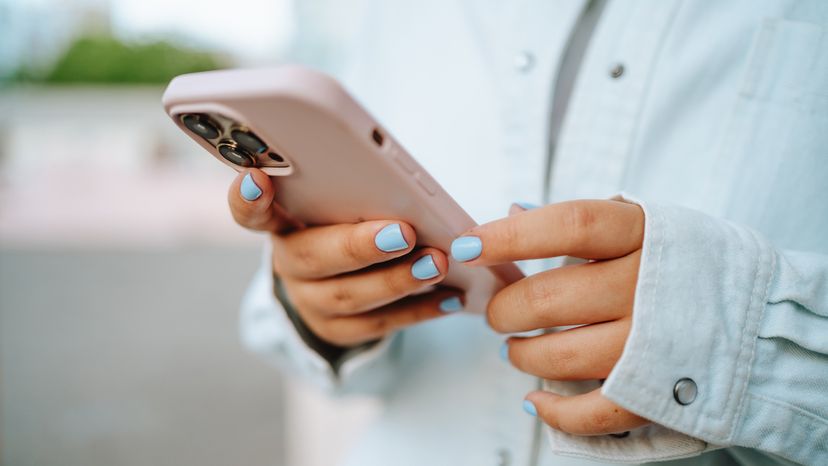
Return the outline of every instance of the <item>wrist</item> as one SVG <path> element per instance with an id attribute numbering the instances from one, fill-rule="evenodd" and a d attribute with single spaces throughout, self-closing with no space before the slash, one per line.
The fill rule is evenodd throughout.
<path id="1" fill-rule="evenodd" d="M 293 325 L 300 337 L 309 348 L 316 352 L 329 363 L 334 372 L 337 373 L 349 354 L 369 348 L 376 344 L 377 340 L 351 346 L 343 346 L 332 343 L 324 339 L 318 335 L 311 329 L 291 302 L 285 289 L 282 281 L 276 273 L 273 273 L 273 291 L 275 296 L 282 306 L 288 318 Z"/>

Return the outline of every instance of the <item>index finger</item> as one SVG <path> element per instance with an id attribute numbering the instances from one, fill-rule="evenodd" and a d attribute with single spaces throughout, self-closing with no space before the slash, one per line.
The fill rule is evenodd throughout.
<path id="1" fill-rule="evenodd" d="M 638 205 L 610 200 L 580 200 L 553 204 L 523 212 L 476 227 L 453 241 L 451 248 L 452 256 L 455 260 L 473 265 L 489 265 L 521 260 L 565 256 L 571 256 L 586 259 L 604 259 L 622 257 L 640 248 L 643 240 L 644 228 L 644 213 Z"/>

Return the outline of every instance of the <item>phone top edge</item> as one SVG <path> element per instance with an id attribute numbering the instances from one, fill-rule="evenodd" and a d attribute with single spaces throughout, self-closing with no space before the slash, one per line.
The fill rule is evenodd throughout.
<path id="1" fill-rule="evenodd" d="M 323 105 L 332 98 L 350 97 L 344 88 L 332 77 L 320 71 L 302 65 L 292 64 L 285 64 L 273 67 L 228 69 L 185 74 L 174 77 L 167 86 L 162 96 L 162 104 L 168 112 L 176 104 L 215 100 L 217 96 L 223 99 L 259 99 L 263 96 L 281 95 L 286 96 L 297 96 L 312 103 Z"/>

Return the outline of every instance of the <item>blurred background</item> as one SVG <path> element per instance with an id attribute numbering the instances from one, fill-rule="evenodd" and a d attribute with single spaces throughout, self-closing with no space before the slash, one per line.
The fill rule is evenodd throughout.
<path id="1" fill-rule="evenodd" d="M 262 238 L 234 226 L 226 205 L 226 189 L 235 174 L 208 156 L 171 123 L 159 104 L 164 85 L 176 74 L 220 68 L 272 65 L 288 61 L 302 62 L 336 74 L 343 64 L 337 48 L 356 33 L 347 17 L 355 2 L 324 3 L 318 0 L 235 0 L 231 3 L 189 0 L 0 0 L 0 460 L 4 466 L 45 465 L 326 465 L 334 463 L 378 409 L 366 399 L 335 403 L 289 380 L 240 347 L 237 324 L 240 298 L 261 257 Z"/>

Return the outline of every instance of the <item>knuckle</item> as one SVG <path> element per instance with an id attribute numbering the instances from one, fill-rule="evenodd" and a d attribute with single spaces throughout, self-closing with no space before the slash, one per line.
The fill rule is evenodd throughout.
<path id="1" fill-rule="evenodd" d="M 326 307 L 332 311 L 338 313 L 348 313 L 355 310 L 355 298 L 352 292 L 348 287 L 341 284 L 334 284 L 329 292 Z"/>
<path id="2" fill-rule="evenodd" d="M 391 319 L 387 316 L 383 315 L 379 315 L 374 317 L 370 325 L 372 334 L 379 336 L 385 335 L 391 330 L 392 326 Z"/>
<path id="3" fill-rule="evenodd" d="M 594 211 L 590 208 L 590 204 L 576 201 L 568 203 L 562 217 L 567 231 L 571 234 L 571 239 L 574 243 L 579 244 L 583 238 L 589 236 L 585 234 L 590 231 L 594 226 L 596 222 L 596 217 Z"/>
<path id="4" fill-rule="evenodd" d="M 549 342 L 537 339 L 550 338 L 546 336 L 540 337 L 516 338 L 509 341 L 509 359 L 515 367 L 525 372 L 534 374 L 552 380 L 569 380 L 577 376 L 581 369 L 581 362 L 579 353 L 571 348 L 567 347 L 560 347 L 556 340 Z"/>
<path id="5" fill-rule="evenodd" d="M 425 305 L 419 305 L 414 307 L 401 309 L 388 313 L 383 313 L 373 316 L 370 325 L 371 335 L 375 337 L 381 337 L 400 329 L 428 319 L 430 316 L 429 308 Z"/>
<path id="6" fill-rule="evenodd" d="M 342 235 L 340 242 L 340 248 L 344 256 L 353 263 L 360 264 L 364 262 L 362 258 L 361 250 L 360 246 L 359 235 L 355 234 Z"/>
<path id="7" fill-rule="evenodd" d="M 543 363 L 545 364 L 549 371 L 549 375 L 561 378 L 568 378 L 574 375 L 578 368 L 580 360 L 578 352 L 568 347 L 562 347 L 554 344 L 547 347 Z"/>
<path id="8" fill-rule="evenodd" d="M 527 311 L 546 311 L 550 305 L 559 294 L 553 280 L 545 280 L 538 277 L 531 277 L 527 281 L 527 285 L 523 287 L 522 300 L 522 307 Z"/>
<path id="9" fill-rule="evenodd" d="M 291 252 L 298 269 L 302 270 L 302 275 L 315 276 L 319 276 L 323 274 L 324 270 L 324 265 L 317 253 L 313 248 L 304 246 L 294 245 Z"/>
<path id="10" fill-rule="evenodd" d="M 514 250 L 519 239 L 521 233 L 518 222 L 512 221 L 506 221 L 502 223 L 502 228 L 497 230 L 497 237 L 496 239 L 497 243 L 502 249 L 507 251 Z"/>
<path id="11" fill-rule="evenodd" d="M 397 327 L 408 326 L 427 320 L 434 315 L 431 307 L 426 303 L 424 302 L 414 307 L 407 312 L 401 315 L 398 322 L 394 323 Z"/>
<path id="12" fill-rule="evenodd" d="M 595 410 L 585 417 L 582 428 L 582 432 L 598 433 L 610 431 L 613 425 L 614 413 L 601 410 Z"/>
<path id="13" fill-rule="evenodd" d="M 406 277 L 407 271 L 401 273 L 401 272 L 398 268 L 394 268 L 382 272 L 381 274 L 384 287 L 394 296 L 402 296 L 408 294 L 410 281 Z M 403 264 L 403 268 L 408 266 Z"/>

